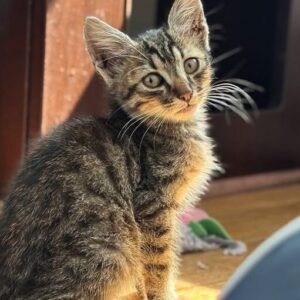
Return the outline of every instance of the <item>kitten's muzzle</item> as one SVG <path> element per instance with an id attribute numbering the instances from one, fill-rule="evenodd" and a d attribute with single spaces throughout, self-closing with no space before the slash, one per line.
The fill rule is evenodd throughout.
<path id="1" fill-rule="evenodd" d="M 174 90 L 174 92 L 177 98 L 185 102 L 189 103 L 191 101 L 193 94 L 193 93 L 192 89 L 187 86 L 188 85 L 184 85 L 182 86 L 176 87 Z"/>

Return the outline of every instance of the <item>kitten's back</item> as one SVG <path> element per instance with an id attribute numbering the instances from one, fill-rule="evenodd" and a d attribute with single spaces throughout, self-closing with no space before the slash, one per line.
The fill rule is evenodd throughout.
<path id="1" fill-rule="evenodd" d="M 73 120 L 62 125 L 36 143 L 27 157 L 11 186 L 9 195 L 6 201 L 0 226 L 0 299 L 25 299 L 32 289 L 36 290 L 35 298 L 27 299 L 42 299 L 44 288 L 53 289 L 53 294 L 61 295 L 68 292 L 76 293 L 80 287 L 79 279 L 99 276 L 100 272 L 104 274 L 107 267 L 121 269 L 120 251 L 126 255 L 123 244 L 129 239 L 134 239 L 134 233 L 122 226 L 135 226 L 129 201 L 138 170 L 129 150 L 119 141 L 115 139 L 116 131 L 108 126 L 106 120 L 90 118 Z M 93 280 L 90 280 L 91 284 L 90 288 L 93 289 Z M 110 276 L 116 273 L 111 271 Z"/>

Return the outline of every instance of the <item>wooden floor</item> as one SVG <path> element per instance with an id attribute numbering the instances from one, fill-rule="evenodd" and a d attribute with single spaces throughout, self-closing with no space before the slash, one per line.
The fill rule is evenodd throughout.
<path id="1" fill-rule="evenodd" d="M 246 242 L 249 248 L 250 252 L 254 249 L 264 240 L 282 226 L 294 218 L 300 215 L 300 184 L 251 193 L 206 200 L 202 202 L 201 207 L 205 209 L 209 214 L 222 222 L 233 237 Z M 181 275 L 177 287 L 181 299 L 187 300 L 215 300 L 222 288 L 236 268 L 239 266 L 246 256 L 234 257 L 225 257 L 220 250 L 207 253 L 200 253 L 184 255 L 182 260 Z M 208 268 L 206 269 L 199 267 L 199 262 Z"/>

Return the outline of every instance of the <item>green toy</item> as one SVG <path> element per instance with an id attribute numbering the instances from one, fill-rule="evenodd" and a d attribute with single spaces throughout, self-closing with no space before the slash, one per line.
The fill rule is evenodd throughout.
<path id="1" fill-rule="evenodd" d="M 196 235 L 201 238 L 212 235 L 225 239 L 231 239 L 231 237 L 224 227 L 220 222 L 213 218 L 207 218 L 196 222 L 190 222 L 188 226 L 189 226 Z"/>
<path id="2" fill-rule="evenodd" d="M 233 240 L 229 233 L 219 221 L 215 219 L 210 217 L 206 212 L 197 208 L 193 208 L 186 213 L 181 217 L 182 225 L 181 231 L 183 235 L 182 242 L 182 251 L 185 252 L 197 251 L 198 250 L 206 251 L 220 248 L 224 248 L 224 254 L 229 255 L 237 255 L 242 254 L 246 252 L 246 245 L 242 242 Z"/>

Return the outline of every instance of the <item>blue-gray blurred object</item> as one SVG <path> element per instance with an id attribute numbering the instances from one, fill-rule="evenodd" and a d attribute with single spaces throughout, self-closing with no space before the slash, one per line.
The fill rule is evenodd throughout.
<path id="1" fill-rule="evenodd" d="M 300 218 L 297 218 L 276 233 L 264 243 L 243 263 L 230 280 L 224 290 L 221 300 L 300 300 Z"/>

